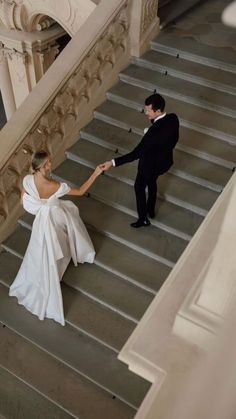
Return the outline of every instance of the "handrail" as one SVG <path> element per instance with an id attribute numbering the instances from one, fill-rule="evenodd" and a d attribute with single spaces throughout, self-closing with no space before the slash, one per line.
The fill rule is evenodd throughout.
<path id="1" fill-rule="evenodd" d="M 5 232 L 8 224 L 12 224 L 12 219 L 16 220 L 19 209 L 19 198 L 22 178 L 29 168 L 29 157 L 34 149 L 44 146 L 51 150 L 53 154 L 57 159 L 57 163 L 63 159 L 65 149 L 76 141 L 80 128 L 91 119 L 94 108 L 104 100 L 106 91 L 118 77 L 119 72 L 127 63 L 130 55 L 129 44 L 129 37 L 130 13 L 128 0 L 102 0 L 67 46 L 5 126 L 0 133 L 1 154 L 0 171 L 0 242 L 4 239 Z"/>
<path id="2" fill-rule="evenodd" d="M 93 47 L 116 16 L 127 2 L 127 0 L 110 0 L 107 2 L 103 0 L 97 7 L 74 37 L 69 43 L 66 48 L 49 69 L 20 107 L 1 131 L 0 136 L 1 152 L 0 171 L 6 165 L 15 149 L 19 147 L 27 134 L 31 130 L 42 115 L 58 94 L 66 85 L 69 79 L 86 57 L 88 53 Z M 22 122 L 19 124 L 19 118 Z M 17 136 L 17 142 L 14 141 Z M 89 26 L 89 31 L 86 30 Z"/>

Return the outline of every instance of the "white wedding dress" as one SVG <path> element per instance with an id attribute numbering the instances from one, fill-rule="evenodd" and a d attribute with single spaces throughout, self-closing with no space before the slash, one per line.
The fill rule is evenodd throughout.
<path id="1" fill-rule="evenodd" d="M 61 183 L 58 190 L 48 199 L 41 199 L 36 188 L 33 175 L 27 175 L 23 180 L 23 185 L 25 192 L 23 195 L 23 206 L 25 210 L 35 216 L 33 224 L 31 237 L 20 269 L 15 279 L 10 288 L 9 295 L 17 297 L 19 304 L 23 305 L 31 312 L 36 315 L 42 320 L 46 317 L 53 319 L 63 325 L 65 324 L 60 281 L 68 265 L 71 258 L 74 264 L 87 262 L 93 263 L 95 255 L 94 248 L 86 229 L 80 217 L 77 207 L 70 201 L 60 200 L 59 198 L 69 192 L 70 188 L 66 183 Z"/>

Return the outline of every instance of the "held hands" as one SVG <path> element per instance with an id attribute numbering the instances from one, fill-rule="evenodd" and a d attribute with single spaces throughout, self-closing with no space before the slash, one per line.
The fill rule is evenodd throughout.
<path id="1" fill-rule="evenodd" d="M 105 171 L 107 170 L 110 169 L 111 166 L 112 168 L 112 161 L 110 160 L 111 161 L 107 161 L 102 164 L 104 172 Z"/>
<path id="2" fill-rule="evenodd" d="M 97 166 L 94 171 L 95 175 L 98 176 L 102 173 L 105 169 L 103 164 L 101 164 Z"/>
<path id="3" fill-rule="evenodd" d="M 96 176 L 98 176 L 104 171 L 108 170 L 112 165 L 112 161 L 107 161 L 105 162 L 101 164 L 100 164 L 96 167 L 94 172 Z"/>

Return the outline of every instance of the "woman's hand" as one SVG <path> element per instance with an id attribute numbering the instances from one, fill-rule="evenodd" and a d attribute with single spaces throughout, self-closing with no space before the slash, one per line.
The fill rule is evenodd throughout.
<path id="1" fill-rule="evenodd" d="M 94 171 L 88 179 L 78 188 L 71 188 L 69 192 L 68 191 L 68 195 L 74 195 L 81 196 L 85 194 L 90 187 L 94 182 L 99 175 L 104 171 L 104 164 L 101 164 L 97 166 Z"/>
<path id="2" fill-rule="evenodd" d="M 104 164 L 101 164 L 96 167 L 94 172 L 96 176 L 99 176 L 105 169 Z"/>
<path id="3" fill-rule="evenodd" d="M 112 160 L 108 161 L 107 161 L 100 165 L 101 166 L 103 167 L 103 171 L 109 170 L 112 166 Z"/>

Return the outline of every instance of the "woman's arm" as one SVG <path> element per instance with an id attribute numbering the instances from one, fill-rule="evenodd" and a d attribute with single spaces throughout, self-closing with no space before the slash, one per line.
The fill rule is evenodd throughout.
<path id="1" fill-rule="evenodd" d="M 21 193 L 21 198 L 20 196 L 21 205 L 23 202 L 23 196 L 25 192 L 26 192 L 24 188 L 22 188 Z"/>
<path id="2" fill-rule="evenodd" d="M 71 188 L 67 195 L 74 195 L 81 196 L 85 194 L 90 187 L 94 182 L 97 177 L 102 173 L 104 169 L 104 165 L 98 165 L 92 174 L 87 180 L 86 182 L 79 187 L 77 188 Z"/>

